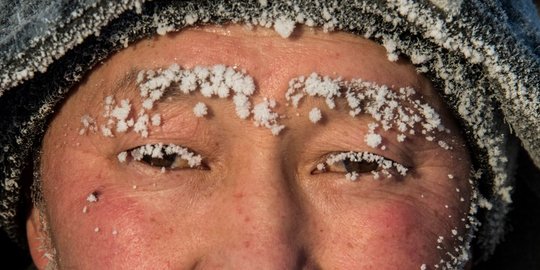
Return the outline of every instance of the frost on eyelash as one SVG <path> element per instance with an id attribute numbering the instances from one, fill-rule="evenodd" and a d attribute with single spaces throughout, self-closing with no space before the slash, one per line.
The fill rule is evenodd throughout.
<path id="1" fill-rule="evenodd" d="M 387 131 L 394 128 L 398 133 L 396 137 L 398 142 L 403 142 L 410 135 L 415 135 L 417 129 L 428 141 L 433 140 L 437 132 L 446 131 L 439 115 L 430 105 L 415 97 L 416 91 L 410 87 L 399 88 L 395 91 L 384 85 L 379 85 L 359 79 L 354 79 L 350 81 L 345 81 L 340 78 L 333 79 L 327 76 L 321 76 L 313 72 L 309 77 L 301 76 L 290 80 L 288 89 L 285 95 L 286 100 L 292 103 L 293 107 L 298 108 L 302 99 L 307 96 L 323 98 L 329 109 L 336 108 L 335 100 L 340 98 L 344 99 L 349 109 L 349 115 L 354 117 L 361 113 L 370 115 L 375 122 L 368 125 L 369 129 L 364 139 L 368 145 L 374 148 L 380 148 L 384 150 L 387 147 L 381 144 L 383 138 L 375 132 L 378 128 Z M 452 149 L 447 143 L 441 140 L 437 142 L 442 149 Z"/>
<path id="2" fill-rule="evenodd" d="M 255 125 L 268 128 L 276 136 L 286 127 L 278 123 L 279 115 L 271 110 L 276 106 L 275 101 L 267 99 L 252 108 L 251 96 L 256 92 L 254 79 L 243 71 L 238 71 L 234 68 L 223 65 L 216 65 L 209 67 L 196 66 L 192 69 L 183 69 L 177 64 L 172 64 L 168 69 L 144 70 L 137 74 L 136 81 L 141 99 L 139 111 L 132 110 L 132 104 L 128 99 L 120 100 L 119 106 L 113 96 L 105 96 L 102 116 L 105 118 L 105 123 L 100 125 L 101 134 L 106 137 L 114 137 L 116 133 L 123 133 L 132 130 L 144 138 L 149 137 L 150 126 L 159 126 L 164 122 L 159 114 L 154 114 L 150 117 L 151 111 L 155 108 L 156 102 L 161 101 L 166 93 L 174 91 L 187 95 L 198 90 L 203 97 L 210 98 L 216 97 L 224 99 L 230 98 L 232 93 L 232 101 L 235 106 L 235 112 L 240 119 L 248 119 L 251 115 Z M 88 129 L 95 130 L 96 123 L 92 118 L 86 116 L 80 119 L 83 127 L 80 131 L 81 135 L 85 134 Z M 198 103 L 194 108 L 194 116 L 201 117 L 207 114 L 208 109 L 204 103 Z"/>
<path id="3" fill-rule="evenodd" d="M 326 165 L 331 165 L 335 163 L 347 160 L 354 162 L 367 161 L 365 162 L 375 163 L 381 168 L 380 173 L 374 171 L 372 172 L 374 179 L 378 179 L 381 173 L 388 178 L 393 177 L 389 170 L 393 169 L 402 176 L 406 176 L 408 168 L 400 164 L 387 159 L 381 156 L 368 152 L 342 152 L 344 153 L 333 154 L 328 157 L 325 162 Z M 358 172 L 351 172 L 346 175 L 347 180 L 355 181 L 358 176 Z"/>
<path id="4" fill-rule="evenodd" d="M 136 161 L 140 161 L 146 155 L 150 156 L 153 158 L 162 158 L 166 155 L 171 155 L 176 154 L 180 158 L 187 161 L 189 166 L 193 168 L 201 165 L 202 161 L 202 157 L 200 155 L 192 153 L 189 149 L 173 144 L 165 145 L 161 143 L 156 144 L 147 144 L 136 148 L 130 151 L 131 158 Z"/>

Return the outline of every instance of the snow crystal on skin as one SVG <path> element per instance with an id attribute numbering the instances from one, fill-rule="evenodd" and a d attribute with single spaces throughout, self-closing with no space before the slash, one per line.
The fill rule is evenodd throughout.
<path id="1" fill-rule="evenodd" d="M 127 152 L 125 151 L 122 152 L 117 155 L 117 157 L 119 161 L 120 162 L 122 163 L 126 161 L 127 156 Z"/>
<path id="2" fill-rule="evenodd" d="M 309 120 L 314 124 L 320 121 L 322 117 L 322 113 L 321 113 L 320 109 L 319 109 L 315 107 L 309 113 Z"/>
<path id="3" fill-rule="evenodd" d="M 253 114 L 253 118 L 255 126 L 263 126 L 271 130 L 272 134 L 276 136 L 286 127 L 278 124 L 279 115 L 271 110 L 277 105 L 274 99 L 263 98 L 263 101 L 255 105 L 252 111 Z"/>
<path id="4" fill-rule="evenodd" d="M 194 106 L 193 111 L 196 117 L 203 117 L 207 115 L 208 108 L 207 107 L 203 102 L 199 102 Z"/>
<path id="5" fill-rule="evenodd" d="M 373 148 L 377 148 L 377 147 L 382 141 L 382 137 L 378 134 L 367 134 L 364 139 L 367 145 Z"/>
<path id="6" fill-rule="evenodd" d="M 154 114 L 151 119 L 152 126 L 160 126 L 161 124 L 161 115 L 159 114 Z"/>
<path id="7" fill-rule="evenodd" d="M 350 181 L 356 181 L 359 175 L 357 172 L 350 172 L 352 173 L 347 173 L 346 175 L 346 179 Z"/>
<path id="8" fill-rule="evenodd" d="M 98 199 L 95 193 L 91 193 L 87 196 L 86 200 L 89 202 L 97 202 L 98 200 Z"/>
<path id="9" fill-rule="evenodd" d="M 87 134 L 85 133 L 89 130 L 95 133 L 97 130 L 96 124 L 94 119 L 87 114 L 86 114 L 82 116 L 80 121 L 83 126 L 79 131 L 79 135 Z"/>
<path id="10" fill-rule="evenodd" d="M 104 125 L 102 125 L 101 128 L 102 135 L 106 137 L 114 137 L 112 133 L 111 129 Z"/>
<path id="11" fill-rule="evenodd" d="M 279 18 L 274 22 L 274 30 L 283 38 L 288 38 L 292 33 L 295 27 L 296 22 L 284 16 L 283 16 Z"/>

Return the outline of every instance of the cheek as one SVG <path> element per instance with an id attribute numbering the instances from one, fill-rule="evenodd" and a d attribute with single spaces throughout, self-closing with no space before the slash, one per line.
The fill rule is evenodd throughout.
<path id="1" fill-rule="evenodd" d="M 324 231 L 331 232 L 323 238 L 331 248 L 326 253 L 325 258 L 333 258 L 328 265 L 339 265 L 344 269 L 396 269 L 396 265 L 401 269 L 419 269 L 421 264 L 431 265 L 435 264 L 445 255 L 443 251 L 437 249 L 437 239 L 439 235 L 448 235 L 449 231 L 436 216 L 432 215 L 425 209 L 407 203 L 393 202 L 388 201 L 374 204 L 367 204 L 355 210 L 346 211 L 327 223 L 331 227 Z"/>
<path id="2" fill-rule="evenodd" d="M 191 258 L 188 250 L 183 250 L 186 245 L 179 239 L 177 229 L 166 216 L 141 204 L 141 200 L 137 200 L 115 192 L 105 190 L 97 203 L 88 204 L 84 198 L 80 198 L 76 201 L 84 201 L 80 207 L 66 207 L 65 211 L 58 211 L 54 217 L 52 227 L 54 238 L 62 266 L 79 269 L 89 267 L 100 269 L 167 269 L 179 263 L 171 261 L 176 258 L 180 258 L 185 261 L 179 264 L 188 265 Z M 87 213 L 82 212 L 82 205 L 87 205 Z"/>
<path id="3" fill-rule="evenodd" d="M 75 170 L 68 169 L 73 167 L 66 166 L 44 177 L 44 181 L 51 180 L 44 185 L 47 210 L 53 243 L 57 251 L 61 266 L 67 269 L 85 269 L 90 267 L 100 269 L 170 269 L 171 260 L 181 254 L 183 260 L 189 261 L 190 257 L 186 251 L 182 251 L 184 245 L 177 244 L 181 239 L 170 238 L 175 232 L 174 219 L 152 206 L 164 204 L 158 199 L 150 199 L 146 194 L 134 196 L 133 191 L 105 184 L 112 181 L 98 169 L 82 168 Z M 86 197 L 93 192 L 97 192 L 98 202 L 89 202 Z"/>

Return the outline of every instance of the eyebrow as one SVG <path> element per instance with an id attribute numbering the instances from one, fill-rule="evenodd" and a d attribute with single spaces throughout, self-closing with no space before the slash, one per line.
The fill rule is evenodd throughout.
<path id="1" fill-rule="evenodd" d="M 135 67 L 131 67 L 128 71 L 124 73 L 124 75 L 119 78 L 117 77 L 114 82 L 113 84 L 114 86 L 111 92 L 111 95 L 115 95 L 119 93 L 128 93 L 128 91 L 132 91 L 133 90 L 129 87 L 132 86 L 136 82 L 136 78 L 140 71 L 143 71 L 139 68 Z"/>

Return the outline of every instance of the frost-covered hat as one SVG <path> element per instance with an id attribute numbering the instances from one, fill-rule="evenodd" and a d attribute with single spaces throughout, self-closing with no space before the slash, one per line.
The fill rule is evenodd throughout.
<path id="1" fill-rule="evenodd" d="M 540 23 L 532 2 L 524 0 L 468 0 L 399 0 L 377 1 L 369 0 L 325 1 L 321 0 L 263 1 L 154 1 L 132 0 L 113 1 L 93 0 L 78 1 L 56 0 L 45 1 L 23 0 L 16 1 L 0 0 L 0 172 L 0 226 L 15 242 L 24 243 L 23 224 L 34 155 L 54 110 L 83 75 L 106 57 L 141 38 L 178 30 L 194 24 L 213 24 L 236 23 L 272 27 L 286 38 L 298 23 L 321 28 L 330 31 L 346 31 L 378 42 L 387 48 L 389 60 L 407 56 L 418 70 L 431 80 L 464 129 L 480 179 L 481 205 L 485 208 L 477 214 L 482 223 L 478 233 L 478 244 L 488 255 L 503 236 L 504 218 L 509 208 L 516 151 L 521 145 L 529 154 L 536 166 L 540 166 L 540 88 Z"/>

